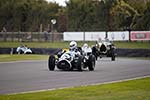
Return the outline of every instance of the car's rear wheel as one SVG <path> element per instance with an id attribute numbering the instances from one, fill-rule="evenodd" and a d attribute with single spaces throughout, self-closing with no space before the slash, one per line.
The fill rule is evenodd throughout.
<path id="1" fill-rule="evenodd" d="M 94 71 L 95 66 L 95 62 L 96 60 L 94 55 L 90 55 L 89 58 L 88 67 L 89 71 Z"/>
<path id="2" fill-rule="evenodd" d="M 55 67 L 55 63 L 56 59 L 54 55 L 50 55 L 52 56 L 49 56 L 48 67 L 50 71 L 54 71 Z"/>

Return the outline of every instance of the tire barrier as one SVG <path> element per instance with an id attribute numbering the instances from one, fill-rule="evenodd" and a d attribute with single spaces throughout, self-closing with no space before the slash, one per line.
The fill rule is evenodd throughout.
<path id="1" fill-rule="evenodd" d="M 150 49 L 128 49 L 118 48 L 116 50 L 118 58 L 119 57 L 150 57 Z M 33 52 L 33 54 L 47 54 L 48 55 L 53 54 L 57 54 L 60 50 L 61 52 L 61 49 L 55 48 L 31 48 L 31 49 Z M 16 48 L 0 48 L 0 54 L 16 54 Z"/>
<path id="2" fill-rule="evenodd" d="M 117 52 L 117 56 L 120 57 L 150 57 L 150 49 L 126 49 L 118 48 L 116 52 Z"/>
<path id="3" fill-rule="evenodd" d="M 49 55 L 56 54 L 60 51 L 61 51 L 61 49 L 53 48 L 29 48 L 32 50 L 33 54 L 45 54 Z M 0 54 L 17 54 L 16 49 L 17 48 L 0 48 Z"/>
<path id="4" fill-rule="evenodd" d="M 54 54 L 52 55 L 56 54 L 62 50 L 63 49 L 51 48 L 31 48 L 31 50 L 32 50 L 34 54 L 46 54 L 51 55 Z"/>

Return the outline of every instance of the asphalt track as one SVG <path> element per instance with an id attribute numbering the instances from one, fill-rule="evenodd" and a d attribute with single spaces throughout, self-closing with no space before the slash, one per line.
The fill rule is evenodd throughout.
<path id="1" fill-rule="evenodd" d="M 120 80 L 133 78 L 145 76 L 150 76 L 150 61 L 148 60 L 138 60 L 122 58 L 117 58 L 117 60 L 112 62 L 111 60 L 110 62 L 110 58 L 103 58 L 99 60 L 98 60 L 96 64 L 96 68 L 95 71 L 91 72 L 87 70 L 83 71 L 84 72 L 72 71 L 61 71 L 57 69 L 54 71 L 49 72 L 47 65 L 47 61 L 24 61 L 14 62 L 4 63 L 0 63 L 0 94 L 7 94 L 24 92 L 41 90 L 54 89 L 66 87 L 71 87 L 84 85 L 97 84 L 107 82 L 116 81 Z"/>

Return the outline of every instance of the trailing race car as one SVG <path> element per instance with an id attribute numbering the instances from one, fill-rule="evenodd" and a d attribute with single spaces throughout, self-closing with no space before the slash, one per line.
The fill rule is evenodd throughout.
<path id="1" fill-rule="evenodd" d="M 19 47 L 18 46 L 16 50 L 17 54 L 32 54 L 32 50 L 25 45 L 21 44 Z"/>
<path id="2" fill-rule="evenodd" d="M 88 67 L 90 71 L 94 70 L 96 61 L 96 59 L 92 52 L 92 49 L 88 46 L 89 45 L 85 43 L 82 47 L 82 51 L 84 66 L 84 68 Z"/>
<path id="3" fill-rule="evenodd" d="M 107 39 L 104 41 L 98 41 L 95 46 L 92 47 L 93 54 L 94 54 L 97 60 L 98 57 L 102 58 L 103 55 L 106 55 L 107 57 L 111 57 L 111 60 L 114 61 L 115 61 L 116 55 L 116 48 L 114 44 L 108 40 Z"/>
<path id="4" fill-rule="evenodd" d="M 93 71 L 95 67 L 95 57 L 92 53 L 92 52 L 87 54 L 86 56 L 82 54 L 84 53 L 82 52 L 81 48 L 76 48 L 73 50 L 71 49 L 67 51 L 64 51 L 64 50 L 60 52 L 55 56 L 53 55 L 49 56 L 48 66 L 50 71 L 53 71 L 55 68 L 56 66 L 58 69 L 65 70 L 76 70 L 81 71 L 87 68 L 91 71 Z M 72 43 L 71 41 L 70 46 L 71 47 L 72 47 L 71 43 Z M 77 42 L 74 42 L 76 46 L 77 46 L 76 43 Z"/>

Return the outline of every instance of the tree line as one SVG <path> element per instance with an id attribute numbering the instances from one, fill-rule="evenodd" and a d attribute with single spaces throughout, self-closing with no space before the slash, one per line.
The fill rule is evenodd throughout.
<path id="1" fill-rule="evenodd" d="M 70 31 L 113 31 L 118 30 L 116 31 L 129 30 L 150 30 L 150 0 L 70 0 L 67 2 L 65 7 L 60 6 L 56 3 L 48 2 L 44 0 L 0 0 L 0 29 L 3 29 L 4 26 L 7 31 L 25 31 L 23 32 L 29 31 L 33 32 L 38 31 L 45 31 L 43 30 L 51 31 L 52 27 L 59 32 Z M 52 26 L 51 22 L 52 18 L 57 20 L 56 24 Z"/>

